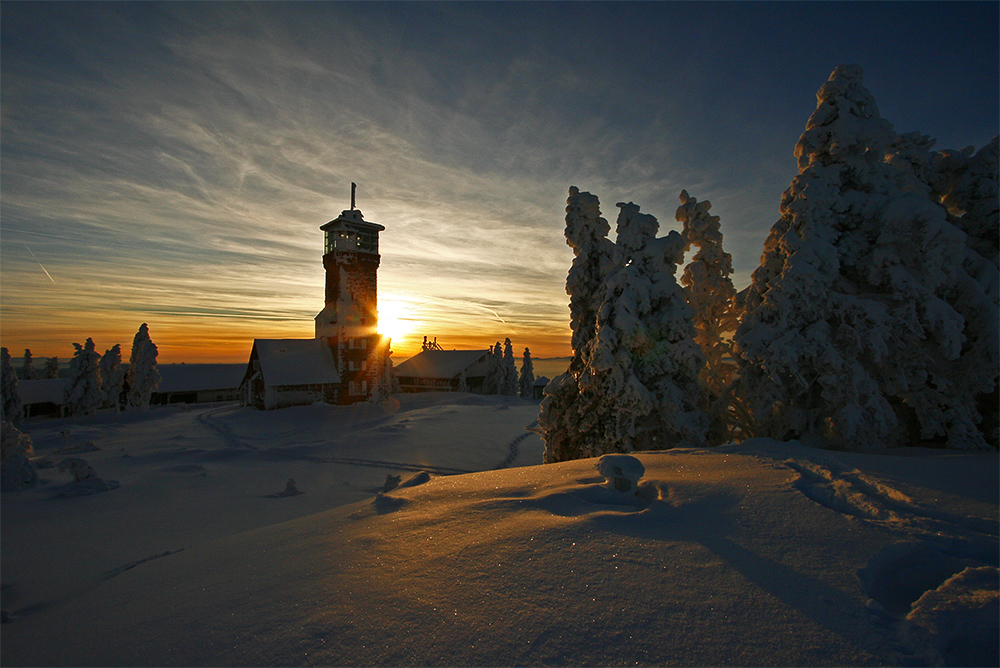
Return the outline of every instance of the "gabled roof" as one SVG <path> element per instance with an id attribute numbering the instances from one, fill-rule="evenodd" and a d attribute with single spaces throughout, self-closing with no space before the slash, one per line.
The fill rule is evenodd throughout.
<path id="1" fill-rule="evenodd" d="M 488 350 L 425 350 L 395 367 L 395 375 L 400 378 L 406 377 L 423 378 L 450 379 L 454 378 L 474 364 L 480 361 L 484 361 L 485 356 L 489 354 Z"/>
<path id="2" fill-rule="evenodd" d="M 65 378 L 55 379 L 19 380 L 17 386 L 18 392 L 23 405 L 29 405 L 43 403 L 52 403 L 58 405 L 64 405 L 64 391 L 70 380 Z"/>
<path id="3" fill-rule="evenodd" d="M 341 383 L 341 379 L 332 352 L 325 341 L 318 339 L 255 339 L 254 345 L 266 385 L 273 386 Z"/>
<path id="4" fill-rule="evenodd" d="M 246 363 L 239 364 L 162 364 L 156 365 L 162 379 L 157 389 L 157 393 L 176 392 L 193 392 L 198 391 L 232 389 L 239 387 L 246 369 Z"/>

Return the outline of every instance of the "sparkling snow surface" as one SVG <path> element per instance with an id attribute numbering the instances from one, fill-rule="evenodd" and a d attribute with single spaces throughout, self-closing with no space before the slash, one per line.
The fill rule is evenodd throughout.
<path id="1" fill-rule="evenodd" d="M 31 420 L 26 426 L 39 458 L 59 462 L 55 450 L 90 440 L 101 450 L 74 454 L 119 488 L 89 496 L 57 498 L 72 477 L 51 467 L 38 473 L 51 484 L 2 497 L 2 605 L 11 620 L 2 626 L 2 665 L 996 665 L 998 455 L 906 449 L 883 455 L 829 452 L 762 439 L 715 449 L 682 449 L 636 455 L 645 469 L 635 503 L 622 503 L 590 459 L 540 466 L 542 443 L 523 429 L 537 418 L 536 402 L 458 394 L 403 395 L 393 408 L 314 405 L 264 413 L 231 405 L 175 407 L 70 420 Z M 400 486 L 381 494 L 387 473 L 402 477 Z M 290 478 L 302 494 L 282 495 Z M 516 468 L 489 471 L 503 461 Z"/>

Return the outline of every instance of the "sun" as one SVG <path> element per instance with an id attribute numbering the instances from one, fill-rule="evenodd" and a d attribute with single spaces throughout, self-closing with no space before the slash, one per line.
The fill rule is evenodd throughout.
<path id="1" fill-rule="evenodd" d="M 416 329 L 418 322 L 411 314 L 411 309 L 406 301 L 390 298 L 386 299 L 380 298 L 378 306 L 378 332 L 384 336 L 389 337 L 396 344 L 402 343 L 408 335 Z"/>

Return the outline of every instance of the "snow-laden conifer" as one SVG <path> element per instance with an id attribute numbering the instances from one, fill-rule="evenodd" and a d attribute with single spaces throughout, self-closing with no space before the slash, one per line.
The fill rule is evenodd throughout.
<path id="1" fill-rule="evenodd" d="M 895 138 L 890 124 L 879 116 L 875 100 L 863 85 L 860 66 L 840 66 L 818 93 L 818 105 L 795 149 L 800 171 L 782 197 L 781 216 L 767 239 L 762 260 L 742 301 L 747 309 L 734 339 L 743 364 L 741 387 L 753 405 L 761 433 L 779 438 L 824 436 L 847 448 L 869 450 L 909 439 L 908 424 L 918 423 L 921 437 L 945 436 L 952 447 L 983 447 L 983 440 L 975 438 L 977 417 L 965 391 L 948 383 L 940 371 L 960 358 L 964 320 L 946 298 L 957 282 L 965 254 L 964 235 L 946 220 L 943 208 L 922 194 L 900 190 L 898 169 L 883 159 Z"/>
<path id="2" fill-rule="evenodd" d="M 59 372 L 59 361 L 58 357 L 54 356 L 47 359 L 43 369 L 43 378 L 48 379 L 54 379 L 58 378 Z"/>
<path id="3" fill-rule="evenodd" d="M 719 218 L 710 214 L 711 204 L 708 200 L 699 202 L 685 191 L 680 194 L 681 206 L 676 210 L 675 219 L 683 224 L 682 235 L 687 253 L 694 246 L 697 250 L 685 269 L 681 279 L 689 304 L 692 308 L 697 341 L 707 361 L 701 372 L 701 407 L 709 416 L 711 423 L 709 438 L 711 445 L 728 441 L 727 391 L 736 374 L 736 366 L 731 357 L 731 335 L 737 324 L 737 315 L 734 304 L 736 292 L 730 277 L 733 271 L 731 255 L 722 249 L 723 238 Z"/>
<path id="4" fill-rule="evenodd" d="M 0 396 L 0 407 L 2 411 L 1 418 L 15 425 L 21 424 L 23 417 L 23 409 L 22 402 L 18 388 L 18 379 L 11 360 L 7 347 L 1 347 L 0 352 Z"/>
<path id="5" fill-rule="evenodd" d="M 38 379 L 38 375 L 33 365 L 33 358 L 30 349 L 25 349 L 24 354 L 23 362 L 19 376 L 19 380 L 33 380 Z"/>
<path id="6" fill-rule="evenodd" d="M 523 354 L 522 365 L 520 370 L 518 383 L 519 387 L 519 396 L 523 398 L 532 399 L 533 397 L 535 378 L 533 370 L 533 361 L 531 357 L 530 350 L 526 347 Z"/>
<path id="7" fill-rule="evenodd" d="M 504 376 L 503 357 L 503 350 L 499 341 L 495 345 L 491 346 L 487 362 L 487 369 L 484 380 L 483 387 L 483 393 L 487 395 L 498 395 L 502 393 Z"/>
<path id="8" fill-rule="evenodd" d="M 147 323 L 142 323 L 134 338 L 130 356 L 129 366 L 126 376 L 126 383 L 128 387 L 128 405 L 134 409 L 148 409 L 152 393 L 158 388 L 161 379 L 157 366 L 158 349 L 149 336 Z"/>
<path id="9" fill-rule="evenodd" d="M 502 363 L 500 389 L 499 394 L 506 396 L 518 396 L 518 374 L 516 365 L 513 354 L 512 344 L 510 338 L 506 338 L 504 344 L 504 349 Z"/>
<path id="10" fill-rule="evenodd" d="M 954 178 L 942 196 L 943 202 L 956 217 L 956 224 L 967 234 L 970 247 L 995 265 L 1000 265 L 1000 176 L 998 172 L 998 154 L 1000 150 L 1000 138 L 994 137 L 992 141 L 962 163 L 960 168 L 953 171 Z M 945 160 L 939 157 L 939 164 Z"/>
<path id="11" fill-rule="evenodd" d="M 621 203 L 617 226 L 618 265 L 604 280 L 604 295 L 596 318 L 596 334 L 587 362 L 590 373 L 581 380 L 580 395 L 596 397 L 586 405 L 596 418 L 594 432 L 580 435 L 590 451 L 585 456 L 625 451 L 704 445 L 708 419 L 698 406 L 698 375 L 705 360 L 695 339 L 691 308 L 675 277 L 677 266 L 683 259 L 685 240 L 675 231 L 657 239 L 658 221 L 652 215 L 640 213 L 638 205 Z"/>
<path id="12" fill-rule="evenodd" d="M 107 407 L 114 407 L 116 411 L 120 410 L 121 397 L 123 390 L 125 378 L 125 369 L 122 364 L 121 345 L 116 343 L 112 348 L 108 349 L 100 359 L 99 366 L 102 385 L 103 405 Z"/>
<path id="13" fill-rule="evenodd" d="M 30 458 L 34 453 L 33 444 L 29 436 L 23 433 L 13 424 L 4 419 L 0 421 L 0 491 L 11 492 L 35 485 L 38 480 L 37 472 Z"/>
<path id="14" fill-rule="evenodd" d="M 96 352 L 92 338 L 88 338 L 83 346 L 74 342 L 75 353 L 69 364 L 69 379 L 65 389 L 64 399 L 67 410 L 74 416 L 92 414 L 100 407 L 103 400 L 102 387 L 99 364 L 101 355 Z"/>
<path id="15" fill-rule="evenodd" d="M 547 463 L 579 458 L 579 448 L 575 436 L 588 417 L 579 397 L 579 379 L 586 371 L 585 357 L 593 343 L 596 324 L 596 315 L 603 296 L 603 281 L 613 267 L 615 251 L 613 243 L 607 238 L 611 226 L 601 214 L 599 199 L 592 194 L 571 186 L 567 202 L 565 224 L 565 237 L 575 256 L 567 276 L 566 291 L 570 298 L 570 321 L 573 356 L 566 372 L 553 378 L 545 387 L 538 422 L 545 444 L 543 460 Z"/>
<path id="16" fill-rule="evenodd" d="M 905 191 L 925 195 L 935 203 L 946 207 L 948 220 L 964 232 L 966 250 L 961 269 L 956 271 L 954 284 L 945 292 L 945 299 L 964 319 L 962 348 L 958 362 L 938 365 L 937 378 L 948 377 L 948 381 L 934 380 L 935 387 L 946 381 L 949 386 L 964 388 L 973 394 L 980 419 L 979 426 L 987 442 L 997 448 L 1000 437 L 1000 402 L 998 398 L 998 376 L 1000 372 L 1000 269 L 998 265 L 998 237 L 1000 226 L 998 219 L 998 141 L 997 137 L 977 152 L 973 149 L 932 151 L 935 140 L 916 132 L 898 136 L 886 158 L 898 171 L 897 181 Z M 940 412 L 932 409 L 931 416 Z"/>
<path id="17" fill-rule="evenodd" d="M 593 317 L 593 324 L 577 323 L 573 333 L 590 332 L 590 339 L 574 338 L 574 358 L 569 372 L 556 377 L 546 388 L 538 425 L 546 443 L 545 462 L 552 462 L 634 450 L 667 448 L 679 445 L 704 445 L 707 418 L 698 407 L 698 372 L 705 362 L 695 338 L 691 309 L 675 277 L 677 265 L 683 259 L 684 241 L 676 231 L 657 239 L 658 221 L 631 203 L 620 205 L 616 243 L 606 242 L 607 225 L 594 226 L 597 217 L 591 212 L 589 229 L 599 231 L 592 246 L 591 274 L 581 271 L 573 285 L 585 291 L 580 294 L 572 293 L 578 307 L 570 317 Z M 578 194 L 572 191 L 567 214 L 567 238 L 572 224 L 580 222 Z"/>

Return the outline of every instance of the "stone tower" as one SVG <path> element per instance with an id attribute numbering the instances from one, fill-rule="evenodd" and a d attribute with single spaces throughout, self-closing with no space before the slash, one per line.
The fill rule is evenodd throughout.
<path id="1" fill-rule="evenodd" d="M 325 234 L 323 262 L 326 276 L 325 289 L 325 308 L 315 317 L 315 336 L 328 342 L 334 354 L 341 377 L 343 388 L 340 404 L 367 399 L 370 388 L 368 362 L 370 355 L 377 349 L 379 338 L 377 331 L 377 270 L 379 266 L 378 234 L 385 229 L 382 225 L 365 221 L 361 211 L 355 207 L 354 184 L 352 183 L 351 209 L 343 211 L 340 216 L 320 227 Z"/>

